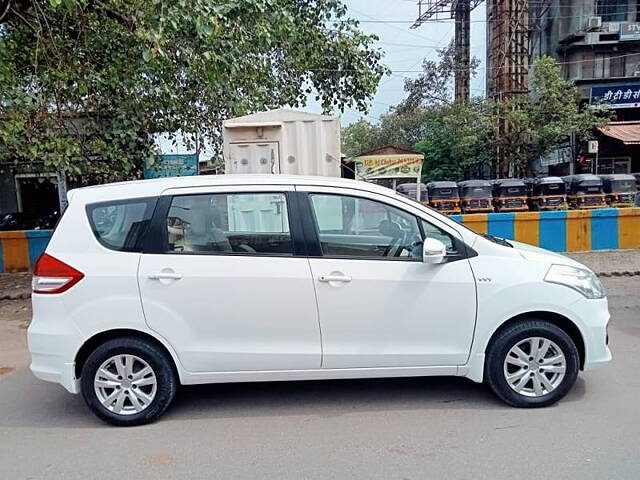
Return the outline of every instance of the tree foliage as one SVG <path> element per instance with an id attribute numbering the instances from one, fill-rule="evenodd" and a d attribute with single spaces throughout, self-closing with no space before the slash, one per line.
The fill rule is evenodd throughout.
<path id="1" fill-rule="evenodd" d="M 381 117 L 379 124 L 367 123 L 366 135 L 362 135 L 362 125 L 345 127 L 345 147 L 351 152 L 357 147 L 365 150 L 388 144 L 415 149 L 425 154 L 423 173 L 424 180 L 460 179 L 464 176 L 493 169 L 494 176 L 531 175 L 536 161 L 558 147 L 567 143 L 573 134 L 578 142 L 588 139 L 595 128 L 606 123 L 610 116 L 608 111 L 582 106 L 580 91 L 572 81 L 564 79 L 560 68 L 551 57 L 543 57 L 534 62 L 528 95 L 519 95 L 500 100 L 473 98 L 466 104 L 453 104 L 451 87 L 456 66 L 451 48 L 440 51 L 440 61 L 423 61 L 423 73 L 417 79 L 405 81 L 406 99 Z M 477 65 L 475 58 L 471 63 L 473 72 Z"/>
<path id="2" fill-rule="evenodd" d="M 346 17 L 346 7 L 338 0 L 10 0 L 0 24 L 0 162 L 39 163 L 45 170 L 65 170 L 71 174 L 90 171 L 108 173 L 115 177 L 132 175 L 154 151 L 153 134 L 163 132 L 195 132 L 214 141 L 219 139 L 221 121 L 229 117 L 282 106 L 302 107 L 313 94 L 326 111 L 351 107 L 364 111 L 385 70 L 380 63 L 380 54 L 373 46 L 376 37 L 361 33 L 356 21 Z"/>

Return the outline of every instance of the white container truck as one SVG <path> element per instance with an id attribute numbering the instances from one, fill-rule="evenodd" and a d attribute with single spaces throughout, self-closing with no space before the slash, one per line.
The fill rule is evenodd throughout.
<path id="1" fill-rule="evenodd" d="M 278 109 L 235 118 L 223 122 L 223 153 L 225 161 L 225 173 L 231 174 L 242 173 L 263 173 L 313 175 L 336 177 L 341 177 L 340 158 L 340 120 L 336 117 L 286 109 Z"/>

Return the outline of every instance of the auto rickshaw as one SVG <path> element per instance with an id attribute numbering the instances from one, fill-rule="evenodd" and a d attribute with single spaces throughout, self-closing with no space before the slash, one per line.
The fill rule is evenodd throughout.
<path id="1" fill-rule="evenodd" d="M 429 204 L 428 200 L 427 187 L 423 182 L 418 185 L 420 186 L 419 197 L 418 196 L 417 183 L 413 182 L 414 183 L 407 183 L 401 184 L 396 186 L 396 192 L 412 200 L 417 201 L 425 205 Z"/>
<path id="2" fill-rule="evenodd" d="M 497 212 L 527 211 L 528 207 L 526 186 L 523 180 L 519 179 L 498 179 L 493 182 L 493 203 Z"/>
<path id="3" fill-rule="evenodd" d="M 562 178 L 558 177 L 541 177 L 535 179 L 532 186 L 532 192 L 529 200 L 531 210 L 536 210 L 540 211 L 549 210 L 563 210 L 568 209 L 566 193 L 566 185 Z"/>
<path id="4" fill-rule="evenodd" d="M 450 214 L 457 214 L 461 212 L 460 205 L 460 199 L 458 189 L 458 185 L 452 181 L 435 181 L 427 184 L 429 202 L 429 206 L 443 213 Z"/>
<path id="5" fill-rule="evenodd" d="M 458 183 L 461 209 L 463 213 L 487 213 L 493 211 L 492 200 L 492 187 L 490 182 L 485 180 L 467 180 Z"/>
<path id="6" fill-rule="evenodd" d="M 567 186 L 567 198 L 570 209 L 589 209 L 606 207 L 605 196 L 603 190 L 603 183 L 600 177 L 592 174 L 580 174 L 576 175 L 571 175 L 563 178 Z"/>
<path id="7" fill-rule="evenodd" d="M 611 174 L 600 176 L 603 182 L 603 188 L 605 195 L 605 199 L 608 205 L 614 207 L 629 207 L 634 206 L 635 198 L 637 190 L 635 177 L 633 175 L 625 174 Z"/>

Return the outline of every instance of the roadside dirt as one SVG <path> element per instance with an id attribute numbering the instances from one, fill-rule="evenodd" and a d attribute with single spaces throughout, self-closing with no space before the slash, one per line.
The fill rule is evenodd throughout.
<path id="1" fill-rule="evenodd" d="M 29 364 L 29 357 L 26 342 L 26 330 L 31 319 L 30 290 L 31 274 L 0 274 L 0 378 L 10 375 L 17 369 L 25 367 Z"/>

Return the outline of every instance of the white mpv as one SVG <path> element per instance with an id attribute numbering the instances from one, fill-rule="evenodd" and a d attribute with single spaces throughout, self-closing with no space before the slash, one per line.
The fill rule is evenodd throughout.
<path id="1" fill-rule="evenodd" d="M 33 281 L 33 319 L 27 335 L 36 377 L 62 384 L 69 392 L 80 393 L 98 417 L 115 425 L 136 425 L 154 420 L 167 409 L 179 384 L 441 375 L 460 376 L 488 384 L 501 400 L 516 407 L 541 407 L 557 401 L 571 389 L 580 370 L 591 369 L 612 359 L 607 338 L 608 304 L 602 287 L 594 272 L 569 258 L 526 245 L 478 234 L 451 219 L 382 187 L 350 180 L 278 175 L 244 175 L 170 178 L 105 185 L 69 191 L 69 206 L 35 267 Z"/>

